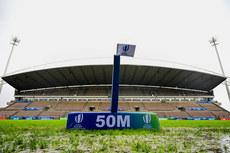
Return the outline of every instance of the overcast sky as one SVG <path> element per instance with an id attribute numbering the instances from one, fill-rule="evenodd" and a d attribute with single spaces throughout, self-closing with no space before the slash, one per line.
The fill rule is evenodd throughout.
<path id="1" fill-rule="evenodd" d="M 157 1 L 153 0 L 116 0 L 112 1 L 106 0 L 86 0 L 82 1 L 78 0 L 7 0 L 0 0 L 0 75 L 3 74 L 11 48 L 10 41 L 13 35 L 19 37 L 21 41 L 19 45 L 15 47 L 7 73 L 37 65 L 59 61 L 91 57 L 110 57 L 116 52 L 116 43 L 127 43 L 137 45 L 136 49 L 135 58 L 150 58 L 164 60 L 181 63 L 198 67 L 219 73 L 221 72 L 215 50 L 209 43 L 209 39 L 214 36 L 218 38 L 219 43 L 218 48 L 222 61 L 226 75 L 230 77 L 230 0 L 161 0 Z M 220 85 L 214 90 L 215 96 L 215 100 L 222 102 L 224 108 L 230 109 L 230 105 L 224 85 Z M 13 88 L 6 84 L 0 96 L 0 106 L 5 106 L 7 101 L 13 100 Z"/>

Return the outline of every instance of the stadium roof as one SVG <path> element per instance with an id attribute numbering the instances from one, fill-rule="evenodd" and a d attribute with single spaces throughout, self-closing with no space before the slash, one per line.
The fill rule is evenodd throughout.
<path id="1" fill-rule="evenodd" d="M 42 88 L 57 87 L 62 86 L 85 85 L 89 85 L 112 84 L 112 71 L 113 65 L 109 64 L 106 65 L 84 65 L 72 66 L 58 67 L 46 69 L 37 70 L 4 76 L 3 75 L 3 79 L 17 90 L 26 90 Z M 158 66 L 137 65 L 127 64 L 122 64 L 120 68 L 120 84 L 131 85 L 143 85 L 152 86 L 173 87 L 189 89 L 206 91 L 210 91 L 226 79 L 226 78 L 218 75 L 201 72 L 190 70 Z"/>

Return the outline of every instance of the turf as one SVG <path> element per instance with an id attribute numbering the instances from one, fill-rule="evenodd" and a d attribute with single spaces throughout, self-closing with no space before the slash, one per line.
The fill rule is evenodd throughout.
<path id="1" fill-rule="evenodd" d="M 230 127 L 230 121 L 226 120 L 203 120 L 161 120 L 160 122 L 160 126 L 163 127 L 204 127 Z M 66 126 L 66 120 L 0 120 L 0 128 L 3 127 L 44 127 L 60 127 L 65 128 Z"/>
<path id="2" fill-rule="evenodd" d="M 230 121 L 226 120 L 161 120 L 160 122 L 160 126 L 163 127 L 230 127 Z"/>
<path id="3" fill-rule="evenodd" d="M 171 120 L 165 121 L 160 121 L 161 128 L 160 132 L 149 130 L 138 129 L 136 130 L 131 129 L 127 130 L 65 130 L 66 120 L 0 120 L 0 152 L 225 152 L 223 151 L 229 152 L 230 128 L 230 121 L 207 121 L 203 120 L 197 121 L 180 120 L 176 121 Z"/>

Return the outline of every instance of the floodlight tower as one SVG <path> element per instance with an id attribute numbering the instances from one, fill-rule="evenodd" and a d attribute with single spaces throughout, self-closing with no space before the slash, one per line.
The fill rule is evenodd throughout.
<path id="1" fill-rule="evenodd" d="M 8 59 L 7 64 L 4 71 L 3 76 L 5 75 L 8 69 L 8 68 L 11 58 L 14 48 L 14 47 L 18 45 L 20 41 L 18 37 L 13 37 L 11 43 L 9 43 L 13 45 L 12 46 L 10 54 Z M 2 88 L 4 83 L 3 80 L 0 80 L 0 93 L 1 95 Z"/>
<path id="2" fill-rule="evenodd" d="M 217 39 L 214 37 L 212 37 L 210 41 L 209 41 L 211 45 L 215 47 L 215 49 L 218 59 L 221 69 L 223 77 L 224 76 L 225 76 L 224 70 L 222 64 L 219 54 L 217 48 L 218 42 L 217 44 Z M 226 88 L 226 89 L 228 96 L 230 102 L 230 93 L 227 82 L 225 79 L 225 83 L 224 81 Z"/>

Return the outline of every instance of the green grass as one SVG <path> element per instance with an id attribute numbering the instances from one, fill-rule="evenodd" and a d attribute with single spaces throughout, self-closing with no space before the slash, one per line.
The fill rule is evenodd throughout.
<path id="1" fill-rule="evenodd" d="M 161 120 L 160 122 L 160 126 L 163 127 L 230 127 L 230 121 L 224 120 Z"/>
<path id="2" fill-rule="evenodd" d="M 65 128 L 66 126 L 66 120 L 0 120 L 0 128 L 7 127 L 20 127 L 31 128 L 35 127 L 38 128 L 42 128 L 46 127 L 47 128 L 54 128 L 52 127 L 59 128 Z M 211 121 L 203 120 L 161 120 L 160 122 L 160 126 L 163 127 L 230 127 L 230 121 L 226 120 L 209 120 Z"/>
<path id="3" fill-rule="evenodd" d="M 0 120 L 0 152 L 18 152 L 22 151 L 29 152 L 100 152 L 182 152 L 206 152 L 210 151 L 215 152 L 221 151 L 229 152 L 230 150 L 227 144 L 221 144 L 221 139 L 230 136 L 230 121 L 207 121 L 203 120 L 197 121 L 180 120 L 172 121 L 174 120 L 160 121 L 161 130 L 158 132 L 145 129 L 106 130 L 66 130 L 66 120 Z"/>

